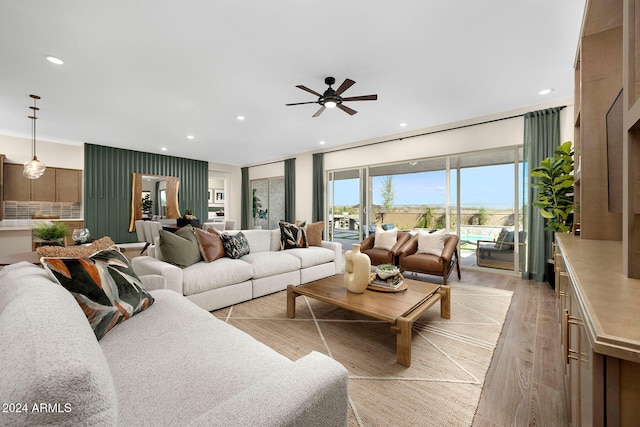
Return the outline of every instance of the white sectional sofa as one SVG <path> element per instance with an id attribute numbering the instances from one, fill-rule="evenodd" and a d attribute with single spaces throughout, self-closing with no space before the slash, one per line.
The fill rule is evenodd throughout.
<path id="1" fill-rule="evenodd" d="M 174 290 L 204 309 L 211 311 L 285 289 L 290 284 L 299 285 L 340 273 L 344 266 L 342 247 L 341 243 L 324 241 L 321 246 L 280 250 L 280 229 L 272 230 L 241 230 L 249 243 L 250 253 L 238 259 L 224 257 L 209 263 L 201 261 L 183 269 L 163 261 L 158 244 L 149 250 L 149 256 L 136 257 L 132 259 L 132 266 L 137 273 L 143 275 L 154 274 L 166 277 L 168 289 Z M 225 231 L 236 235 L 237 231 Z"/>
<path id="2" fill-rule="evenodd" d="M 52 280 L 43 268 L 23 262 L 0 270 L 0 399 L 4 406 L 0 416 L 0 425 L 7 426 L 64 425 L 69 426 L 312 426 L 346 426 L 348 405 L 347 385 L 348 373 L 342 365 L 325 355 L 313 352 L 294 362 L 195 305 L 173 291 L 163 289 L 165 281 L 160 277 L 140 277 L 155 301 L 149 308 L 117 325 L 98 341 L 83 311 L 70 292 Z"/>

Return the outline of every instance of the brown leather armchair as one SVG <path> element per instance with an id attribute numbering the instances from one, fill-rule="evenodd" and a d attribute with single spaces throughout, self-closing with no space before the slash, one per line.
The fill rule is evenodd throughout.
<path id="1" fill-rule="evenodd" d="M 410 233 L 405 231 L 398 231 L 396 243 L 390 250 L 374 247 L 375 239 L 375 234 L 372 234 L 363 241 L 361 243 L 360 251 L 369 256 L 372 265 L 390 264 L 397 265 L 398 257 L 399 252 L 403 245 L 409 241 L 411 237 Z"/>
<path id="2" fill-rule="evenodd" d="M 455 264 L 457 269 L 457 273 L 459 280 L 461 278 L 457 247 L 459 238 L 456 234 L 446 234 L 444 241 L 444 248 L 440 257 L 432 254 L 416 253 L 418 248 L 418 235 L 413 236 L 401 249 L 399 253 L 399 267 L 401 272 L 408 271 L 440 276 L 443 277 L 443 284 L 446 285 L 448 276 L 450 275 Z"/>

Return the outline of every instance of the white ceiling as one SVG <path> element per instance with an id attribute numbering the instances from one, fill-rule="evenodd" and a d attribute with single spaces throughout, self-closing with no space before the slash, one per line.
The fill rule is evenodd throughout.
<path id="1" fill-rule="evenodd" d="M 41 95 L 37 139 L 70 143 L 90 143 L 238 165 L 243 165 L 283 158 L 300 153 L 409 131 L 573 97 L 573 66 L 585 0 L 384 1 L 380 0 L 323 1 L 281 0 L 262 1 L 180 0 L 0 0 L 0 134 L 30 138 L 29 94 Z M 288 103 L 314 101 L 316 97 L 295 87 L 299 83 L 321 93 L 325 90 L 324 77 L 335 76 L 338 86 L 346 77 L 357 81 L 343 96 L 378 94 L 378 100 L 344 103 L 359 112 L 353 117 L 337 109 L 327 110 L 318 118 L 312 118 L 319 105 L 284 106 Z M 44 60 L 49 54 L 65 60 L 60 67 Z M 543 88 L 555 89 L 547 96 L 537 94 Z M 236 115 L 247 116 L 245 121 L 237 121 Z"/>

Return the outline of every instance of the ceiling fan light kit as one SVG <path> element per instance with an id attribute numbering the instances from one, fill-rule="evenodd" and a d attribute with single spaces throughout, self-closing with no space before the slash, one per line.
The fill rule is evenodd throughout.
<path id="1" fill-rule="evenodd" d="M 327 108 L 333 108 L 337 107 L 350 115 L 354 115 L 358 112 L 343 104 L 344 101 L 354 101 L 377 100 L 377 95 L 373 95 L 359 96 L 344 98 L 340 95 L 353 85 L 355 84 L 355 81 L 347 78 L 335 91 L 332 87 L 335 82 L 335 77 L 326 77 L 325 82 L 329 87 L 321 94 L 302 85 L 295 86 L 318 97 L 317 101 L 294 103 L 286 104 L 286 106 L 290 106 L 316 103 L 322 106 L 320 108 L 312 117 L 318 117 Z"/>

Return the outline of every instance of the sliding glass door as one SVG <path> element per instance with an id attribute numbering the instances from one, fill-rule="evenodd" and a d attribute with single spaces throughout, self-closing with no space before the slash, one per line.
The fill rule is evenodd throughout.
<path id="1" fill-rule="evenodd" d="M 330 240 L 341 242 L 345 250 L 351 249 L 351 244 L 360 242 L 369 234 L 369 221 L 368 214 L 370 210 L 368 205 L 367 174 L 367 168 L 360 168 L 328 172 L 327 190 L 328 218 L 325 224 L 325 234 Z"/>
<path id="2" fill-rule="evenodd" d="M 521 191 L 526 182 L 522 168 L 522 147 L 513 147 L 438 158 L 420 159 L 356 169 L 328 171 L 328 209 L 327 234 L 331 239 L 342 242 L 348 250 L 354 242 L 361 240 L 380 227 L 387 229 L 394 227 L 415 233 L 418 229 L 435 230 L 443 229 L 460 237 L 460 259 L 463 266 L 520 271 L 526 249 L 526 235 L 523 231 Z"/>

